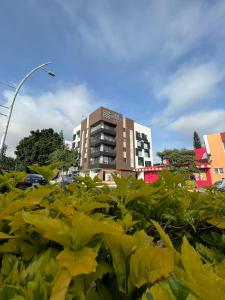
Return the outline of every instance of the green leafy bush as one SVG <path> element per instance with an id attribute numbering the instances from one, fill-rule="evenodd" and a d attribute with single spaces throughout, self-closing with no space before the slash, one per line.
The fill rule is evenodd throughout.
<path id="1" fill-rule="evenodd" d="M 8 185 L 8 192 L 0 194 L 0 258 L 1 262 L 0 285 L 0 299 L 22 300 L 27 299 L 50 299 L 54 300 L 69 299 L 83 300 L 138 299 L 145 300 L 154 299 L 158 300 L 171 299 L 203 299 L 212 300 L 225 298 L 225 195 L 209 189 L 207 193 L 189 192 L 184 188 L 186 177 L 178 174 L 163 173 L 159 181 L 153 184 L 145 184 L 142 180 L 115 178 L 117 188 L 111 189 L 97 179 L 81 178 L 74 183 L 62 189 L 57 184 L 53 186 L 47 185 L 21 191 L 14 188 L 13 183 L 22 176 L 14 173 L 0 176 L 0 186 Z M 52 171 L 46 168 L 40 171 L 50 175 Z"/>

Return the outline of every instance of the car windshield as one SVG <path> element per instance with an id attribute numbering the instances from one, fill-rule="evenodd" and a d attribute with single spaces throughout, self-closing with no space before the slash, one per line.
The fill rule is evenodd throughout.
<path id="1" fill-rule="evenodd" d="M 222 180 L 218 180 L 220 181 L 217 181 L 213 184 L 217 186 L 218 186 L 222 184 Z"/>
<path id="2" fill-rule="evenodd" d="M 43 178 L 43 176 L 39 174 L 29 174 L 28 177 L 33 178 Z"/>
<path id="3" fill-rule="evenodd" d="M 71 181 L 73 178 L 72 176 L 68 175 L 64 175 L 63 178 L 63 180 Z"/>

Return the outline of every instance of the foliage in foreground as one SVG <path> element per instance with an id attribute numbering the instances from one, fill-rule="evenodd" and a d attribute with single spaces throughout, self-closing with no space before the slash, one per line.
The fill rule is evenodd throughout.
<path id="1" fill-rule="evenodd" d="M 43 186 L 24 191 L 13 189 L 13 181 L 23 175 L 19 174 L 0 176 L 0 185 L 9 180 L 11 192 L 0 194 L 0 254 L 1 264 L 0 287 L 0 299 L 12 299 L 16 300 L 31 299 L 84 299 L 93 300 L 128 299 L 155 300 L 194 299 L 225 299 L 225 233 L 225 195 L 211 190 L 206 193 L 189 192 L 181 187 L 182 176 L 164 173 L 159 181 L 151 185 L 130 178 L 126 179 L 116 178 L 117 188 L 111 189 L 101 184 L 97 179 L 93 181 L 89 178 L 79 178 L 80 183 L 74 183 L 62 189 L 58 186 Z"/>

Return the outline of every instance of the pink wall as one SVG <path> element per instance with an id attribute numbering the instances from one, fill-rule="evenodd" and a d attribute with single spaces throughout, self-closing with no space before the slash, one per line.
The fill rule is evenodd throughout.
<path id="1" fill-rule="evenodd" d="M 202 169 L 201 168 L 200 173 L 205 173 L 206 175 L 206 180 L 201 180 L 200 176 L 196 175 L 195 176 L 196 180 L 196 184 L 198 188 L 205 187 L 203 186 L 208 186 L 212 185 L 212 181 L 211 176 L 210 169 Z"/>
<path id="2" fill-rule="evenodd" d="M 149 171 L 151 172 L 145 172 L 145 182 L 148 183 L 154 182 L 158 180 L 159 176 L 158 172 L 153 172 Z"/>

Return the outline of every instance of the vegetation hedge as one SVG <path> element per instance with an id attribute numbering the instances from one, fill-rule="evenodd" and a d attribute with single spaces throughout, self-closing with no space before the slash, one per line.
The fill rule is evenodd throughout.
<path id="1" fill-rule="evenodd" d="M 176 299 L 185 300 L 201 299 L 214 300 L 225 299 L 225 194 L 209 189 L 206 193 L 190 192 L 184 188 L 185 176 L 178 174 L 163 173 L 159 181 L 153 184 L 146 184 L 142 181 L 131 178 L 115 178 L 118 187 L 111 189 L 95 179 L 79 178 L 72 184 L 63 188 L 56 184 L 29 188 L 23 191 L 14 188 L 16 182 L 26 175 L 22 173 L 8 173 L 0 176 L 0 299 L 22 300 L 26 299 L 43 300 L 47 299 L 58 300 L 65 299 L 111 300 L 130 299 L 153 300 Z M 50 178 L 54 169 L 43 167 L 39 172 Z"/>

